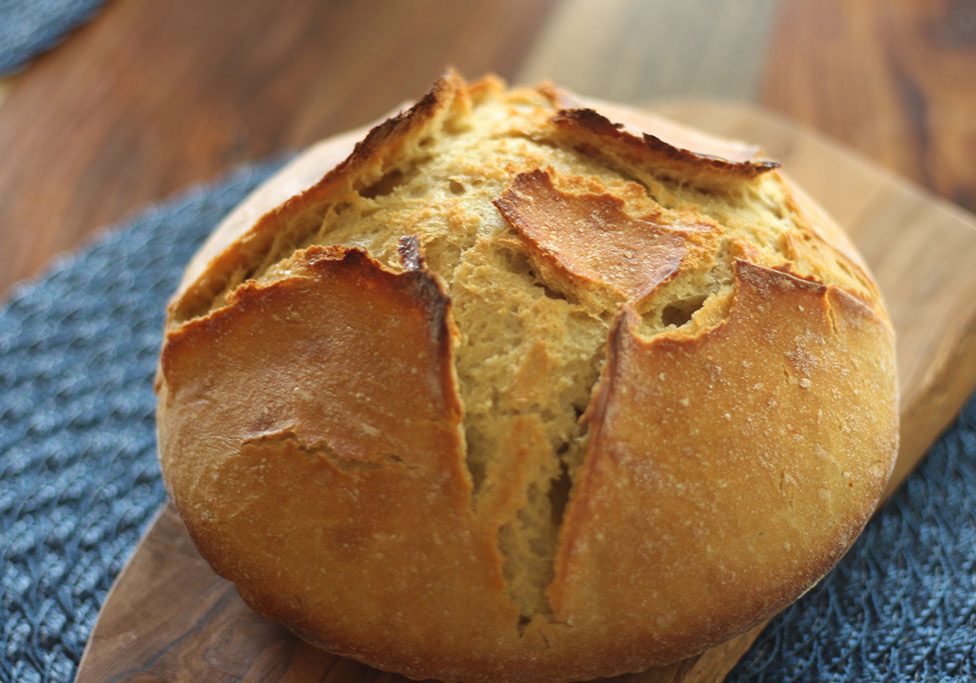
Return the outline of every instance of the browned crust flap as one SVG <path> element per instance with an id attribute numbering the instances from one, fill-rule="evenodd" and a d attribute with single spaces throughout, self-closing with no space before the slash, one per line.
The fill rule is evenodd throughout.
<path id="1" fill-rule="evenodd" d="M 692 228 L 665 225 L 655 214 L 634 219 L 624 211 L 624 200 L 610 194 L 569 194 L 556 188 L 549 173 L 538 169 L 516 176 L 506 190 L 494 203 L 504 218 L 529 245 L 537 257 L 557 266 L 566 274 L 585 284 L 597 284 L 614 291 L 624 300 L 639 299 L 677 271 L 686 253 L 683 233 Z"/>
<path id="2" fill-rule="evenodd" d="M 427 322 L 430 357 L 441 358 L 439 376 L 436 381 L 438 399 L 434 404 L 442 406 L 453 419 L 459 419 L 462 411 L 453 371 L 453 346 L 456 333 L 450 321 L 450 300 L 438 279 L 423 266 L 421 256 L 417 267 L 398 273 L 387 269 L 361 249 L 336 246 L 312 246 L 295 256 L 295 266 L 307 269 L 294 276 L 263 285 L 249 282 L 237 288 L 228 299 L 228 305 L 207 315 L 188 322 L 167 334 L 161 357 L 162 378 L 168 378 L 174 358 L 180 355 L 185 347 L 203 344 L 221 335 L 223 330 L 253 309 L 273 308 L 274 302 L 287 291 L 294 289 L 310 278 L 337 279 L 353 283 L 354 289 L 360 293 L 366 292 L 375 300 L 383 301 L 395 296 L 406 311 L 412 308 L 421 313 Z"/>
<path id="3" fill-rule="evenodd" d="M 605 116 L 590 108 L 561 109 L 551 120 L 557 128 L 571 132 L 584 132 L 614 140 L 632 149 L 643 157 L 680 166 L 689 172 L 731 174 L 748 178 L 753 178 L 780 166 L 779 162 L 763 159 L 732 160 L 675 146 L 650 133 L 643 132 L 640 137 L 627 131 L 622 124 L 612 122 Z"/>

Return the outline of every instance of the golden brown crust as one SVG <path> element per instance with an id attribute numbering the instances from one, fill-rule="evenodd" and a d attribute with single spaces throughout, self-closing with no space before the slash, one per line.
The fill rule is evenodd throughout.
<path id="1" fill-rule="evenodd" d="M 676 272 L 687 252 L 681 226 L 665 226 L 656 215 L 633 219 L 624 212 L 622 198 L 607 194 L 569 194 L 556 189 L 548 172 L 536 170 L 517 175 L 503 194 L 494 203 L 506 220 L 532 247 L 538 262 L 553 262 L 562 272 L 584 285 L 596 285 L 627 301 L 639 299 Z M 691 225 L 683 231 L 696 229 Z"/>
<path id="2" fill-rule="evenodd" d="M 276 237 L 299 222 L 301 228 L 322 216 L 329 201 L 342 193 L 361 188 L 350 187 L 351 182 L 366 167 L 381 164 L 384 157 L 396 156 L 406 140 L 416 136 L 450 105 L 461 88 L 461 77 L 451 69 L 436 82 L 428 93 L 408 109 L 391 117 L 369 130 L 365 138 L 356 144 L 349 156 L 328 172 L 315 185 L 292 197 L 262 216 L 253 226 L 208 263 L 205 271 L 193 282 L 185 282 L 169 307 L 169 319 L 181 322 L 205 313 L 213 304 L 213 299 L 237 271 L 244 270 L 243 281 L 256 264 L 256 254 L 266 253 Z"/>
<path id="3" fill-rule="evenodd" d="M 310 188 L 265 214 L 267 193 L 255 195 L 197 257 L 170 309 L 158 380 L 160 456 L 166 484 L 199 550 L 251 605 L 320 647 L 414 677 L 454 680 L 566 681 L 625 673 L 684 658 L 750 627 L 807 590 L 845 551 L 870 515 L 890 471 L 897 437 L 892 328 L 868 271 L 839 228 L 748 145 L 719 141 L 615 107 L 613 118 L 647 131 L 637 136 L 551 87 L 505 94 L 497 78 L 468 85 L 450 71 L 419 104 L 373 129 L 348 158 Z M 479 407 L 461 400 L 478 319 L 460 314 L 512 305 L 490 278 L 505 276 L 504 287 L 524 286 L 531 316 L 548 317 L 537 328 L 516 317 L 531 334 L 511 368 L 513 402 L 496 396 L 501 453 L 476 477 L 469 420 Z M 384 179 L 407 182 L 403 156 L 423 156 L 423 140 L 462 140 L 472 110 L 497 101 L 513 123 L 493 140 L 497 164 L 480 141 L 444 176 L 399 192 Z M 556 531 L 540 604 L 520 602 L 509 570 L 539 519 L 524 516 L 536 508 L 554 516 Z M 325 212 L 345 201 L 363 209 L 361 222 L 346 231 L 392 229 L 382 256 L 321 234 Z M 560 354 L 587 352 L 594 367 L 579 406 L 552 402 L 553 386 L 571 381 L 557 369 L 580 366 Z M 733 223 L 740 198 L 760 194 L 782 214 L 774 226 L 759 212 Z M 444 249 L 431 225 L 442 218 L 452 231 L 474 227 L 461 255 Z M 544 336 L 593 334 L 606 343 L 588 350 Z M 458 199 L 479 183 L 496 188 L 490 200 Z M 568 436 L 550 413 L 556 406 L 577 429 Z M 689 199 L 678 191 L 705 178 L 707 188 Z M 532 489 L 542 483 L 552 501 L 540 507 Z M 341 140 L 316 159 L 334 158 L 350 141 Z M 497 348 L 481 362 L 494 363 L 511 349 Z M 265 213 L 246 230 L 239 216 Z M 562 454 L 574 444 L 581 448 L 577 461 Z M 692 205 L 714 196 L 719 208 Z M 552 484 L 562 470 L 567 491 Z"/>
<path id="4" fill-rule="evenodd" d="M 500 582 L 494 545 L 470 533 L 469 479 L 463 463 L 459 426 L 461 417 L 453 376 L 447 301 L 437 283 L 424 270 L 392 274 L 358 251 L 313 247 L 301 256 L 294 276 L 269 285 L 241 287 L 227 306 L 170 334 L 161 360 L 165 387 L 159 403 L 166 422 L 161 457 L 173 499 L 198 545 L 219 572 L 237 582 L 246 601 L 322 646 L 399 668 L 407 665 L 392 656 L 404 648 L 386 641 L 374 624 L 381 622 L 410 640 L 408 651 L 425 661 L 436 655 L 443 634 L 429 633 L 412 616 L 453 593 L 450 621 L 471 639 L 486 621 L 515 625 L 511 605 L 472 595 L 497 596 Z M 214 387 L 234 386 L 240 400 L 221 401 Z M 359 584 L 358 592 L 320 590 L 323 579 L 337 586 Z M 404 397 L 410 397 L 411 412 L 403 415 Z"/>
<path id="5" fill-rule="evenodd" d="M 781 609 L 796 597 L 796 585 L 811 585 L 833 566 L 862 528 L 888 478 L 894 428 L 892 338 L 888 328 L 855 299 L 815 283 L 738 260 L 734 301 L 726 319 L 695 337 L 640 338 L 634 312 L 625 313 L 614 328 L 603 378 L 587 417 L 591 424 L 589 448 L 563 528 L 551 598 L 557 617 L 574 620 L 583 615 L 597 623 L 609 613 L 629 622 L 621 631 L 644 633 L 618 654 L 622 660 L 667 659 L 667 653 L 716 644 Z M 614 590 L 637 577 L 648 582 L 646 592 Z M 874 457 L 846 459 L 841 453 L 874 453 Z"/>
<path id="6" fill-rule="evenodd" d="M 364 127 L 322 141 L 314 145 L 282 168 L 275 176 L 274 182 L 266 182 L 257 188 L 220 223 L 189 263 L 173 298 L 174 303 L 183 292 L 195 284 L 200 287 L 200 280 L 219 256 L 252 229 L 261 218 L 290 198 L 301 193 L 321 180 L 323 176 L 349 156 L 357 143 L 366 135 L 370 127 Z"/>

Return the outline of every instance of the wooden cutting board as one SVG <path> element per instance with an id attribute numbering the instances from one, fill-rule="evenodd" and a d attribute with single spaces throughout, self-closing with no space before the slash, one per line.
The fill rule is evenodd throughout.
<path id="1" fill-rule="evenodd" d="M 782 160 L 785 169 L 848 230 L 871 266 L 885 296 L 898 334 L 898 356 L 901 393 L 901 450 L 889 492 L 905 478 L 976 386 L 976 217 L 914 187 L 852 153 L 768 113 L 741 104 L 680 101 L 649 107 L 657 112 L 714 133 L 760 143 L 772 158 Z M 76 680 L 86 683 L 129 680 L 202 681 L 406 681 L 400 677 L 315 650 L 283 629 L 248 610 L 230 583 L 215 575 L 193 546 L 172 506 L 163 508 L 114 585 L 102 609 L 79 668 Z M 677 665 L 615 679 L 635 683 L 720 681 L 760 633 L 762 627 Z"/>

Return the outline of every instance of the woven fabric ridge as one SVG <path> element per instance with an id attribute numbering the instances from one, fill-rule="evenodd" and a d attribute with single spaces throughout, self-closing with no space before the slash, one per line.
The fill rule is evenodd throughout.
<path id="1" fill-rule="evenodd" d="M 71 681 L 102 600 L 164 496 L 156 462 L 152 378 L 159 348 L 165 304 L 190 256 L 218 221 L 279 164 L 270 162 L 238 171 L 218 184 L 197 189 L 149 210 L 52 269 L 46 277 L 17 291 L 0 314 L 0 677 L 0 681 Z M 811 592 L 774 621 L 732 673 L 733 681 L 962 680 L 976 679 L 976 512 L 972 509 L 976 481 L 976 401 L 975 397 L 902 490 L 886 505 L 839 567 Z"/>
<path id="2" fill-rule="evenodd" d="M 105 0 L 0 0 L 0 74 L 7 74 L 23 68 L 30 59 L 60 43 L 72 29 L 90 19 L 103 4 Z"/>

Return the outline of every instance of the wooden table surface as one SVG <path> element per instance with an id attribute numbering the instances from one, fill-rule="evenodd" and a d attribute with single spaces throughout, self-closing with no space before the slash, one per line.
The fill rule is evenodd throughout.
<path id="1" fill-rule="evenodd" d="M 0 82 L 0 299 L 17 280 L 39 274 L 54 254 L 77 247 L 92 232 L 191 183 L 212 179 L 236 164 L 303 145 L 376 117 L 398 102 L 421 94 L 445 64 L 453 63 L 471 77 L 491 69 L 518 83 L 550 78 L 587 94 L 637 103 L 680 96 L 724 97 L 756 102 L 836 138 L 930 190 L 976 211 L 976 3 L 972 0 L 668 0 L 209 0 L 111 0 L 94 20 L 17 75 Z"/>

